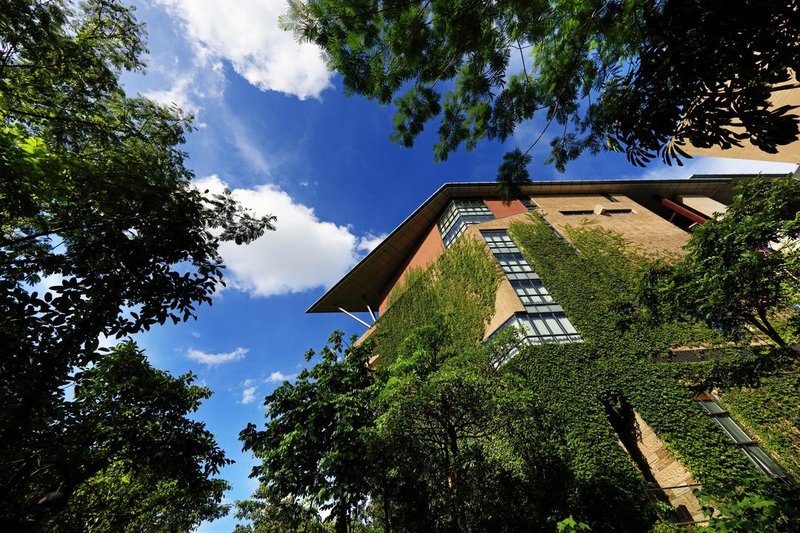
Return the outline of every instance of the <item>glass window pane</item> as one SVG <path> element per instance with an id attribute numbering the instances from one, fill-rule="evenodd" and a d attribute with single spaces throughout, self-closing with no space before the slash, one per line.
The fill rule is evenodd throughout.
<path id="1" fill-rule="evenodd" d="M 766 473 L 772 477 L 782 478 L 786 476 L 785 471 L 765 452 L 758 446 L 745 446 L 743 449 L 750 459 Z"/>
<path id="2" fill-rule="evenodd" d="M 742 429 L 739 425 L 728 416 L 719 416 L 714 418 L 723 428 L 728 435 L 737 443 L 748 443 L 753 441 Z"/>
<path id="3" fill-rule="evenodd" d="M 538 314 L 533 314 L 529 316 L 531 323 L 536 330 L 537 334 L 541 336 L 549 335 L 549 331 L 546 326 L 545 322 L 542 316 Z"/>
<path id="4" fill-rule="evenodd" d="M 717 414 L 725 412 L 719 404 L 715 401 L 704 400 L 699 402 L 706 412 L 712 414 Z"/>
<path id="5" fill-rule="evenodd" d="M 576 330 L 569 320 L 567 319 L 565 315 L 560 315 L 559 321 L 566 333 L 572 335 L 577 334 Z"/>
<path id="6" fill-rule="evenodd" d="M 531 337 L 529 336 L 534 336 L 537 334 L 529 321 L 523 318 L 522 318 L 517 321 L 517 325 L 522 329 L 522 333 L 526 336 Z"/>
<path id="7" fill-rule="evenodd" d="M 545 318 L 548 327 L 553 334 L 558 335 L 563 334 L 564 332 L 561 327 L 558 320 L 556 319 L 555 315 L 548 314 Z"/>

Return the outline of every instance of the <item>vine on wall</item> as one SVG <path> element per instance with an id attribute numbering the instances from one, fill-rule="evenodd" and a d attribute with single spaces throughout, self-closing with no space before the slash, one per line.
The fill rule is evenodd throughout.
<path id="1" fill-rule="evenodd" d="M 563 437 L 558 454 L 571 471 L 569 507 L 575 517 L 603 530 L 642 530 L 655 521 L 654 509 L 647 501 L 642 476 L 618 443 L 601 401 L 611 396 L 624 398 L 646 420 L 676 458 L 689 468 L 710 500 L 723 501 L 738 489 L 759 486 L 758 473 L 741 451 L 732 445 L 714 422 L 692 399 L 692 386 L 725 385 L 722 399 L 733 415 L 761 438 L 765 446 L 793 476 L 800 474 L 799 389 L 796 375 L 775 375 L 776 367 L 747 363 L 749 356 L 731 355 L 723 361 L 686 364 L 654 364 L 653 356 L 667 353 L 671 346 L 711 345 L 724 341 L 717 332 L 702 325 L 681 323 L 655 324 L 637 301 L 637 282 L 650 259 L 630 246 L 620 235 L 589 224 L 566 230 L 571 245 L 554 234 L 535 213 L 529 222 L 513 223 L 508 232 L 582 336 L 585 343 L 525 346 L 504 369 L 524 376 L 525 387 L 560 425 Z M 483 243 L 463 237 L 426 271 L 411 271 L 390 296 L 390 307 L 378 323 L 377 348 L 385 365 L 395 360 L 400 343 L 417 327 L 432 323 L 434 315 L 442 316 L 450 342 L 467 347 L 479 344 L 494 307 L 495 295 L 501 273 Z M 725 372 L 746 380 L 749 388 L 741 388 L 741 379 L 721 379 Z"/>
<path id="2" fill-rule="evenodd" d="M 483 337 L 485 325 L 491 317 L 494 307 L 496 290 L 502 274 L 495 260 L 489 255 L 483 243 L 471 238 L 462 238 L 448 249 L 426 270 L 414 269 L 408 272 L 389 295 L 388 308 L 379 322 L 376 339 L 382 365 L 388 365 L 396 359 L 398 347 L 413 329 L 431 323 L 436 315 L 441 316 L 445 328 L 455 346 L 474 347 Z"/>
<path id="3" fill-rule="evenodd" d="M 585 361 L 576 371 L 585 375 L 584 381 L 593 384 L 592 390 L 572 388 L 572 395 L 593 403 L 598 388 L 620 390 L 665 443 L 667 447 L 704 485 L 705 492 L 723 500 L 741 480 L 758 473 L 741 452 L 732 446 L 713 421 L 702 412 L 692 399 L 692 391 L 679 379 L 691 366 L 696 374 L 692 384 L 707 383 L 715 368 L 739 369 L 749 375 L 775 371 L 774 365 L 737 365 L 741 355 L 731 355 L 727 361 L 674 365 L 652 363 L 652 356 L 666 353 L 670 346 L 708 344 L 723 341 L 719 334 L 699 324 L 676 323 L 655 326 L 636 302 L 636 283 L 648 259 L 631 247 L 618 235 L 598 227 L 586 226 L 568 229 L 567 236 L 578 250 L 578 254 L 534 215 L 530 223 L 514 223 L 509 231 L 545 284 L 584 337 L 586 345 L 530 347 L 525 350 L 527 357 L 518 357 L 513 363 L 530 374 L 542 372 L 542 360 L 573 357 Z M 765 447 L 777 456 L 791 454 L 784 429 L 797 421 L 797 412 L 789 410 L 781 421 L 771 424 L 753 422 L 753 429 L 774 435 L 764 439 Z M 773 405 L 750 401 L 750 411 L 772 420 L 778 416 Z M 783 385 L 779 393 L 796 405 L 800 404 L 799 391 Z M 745 399 L 732 383 L 724 397 L 727 403 Z M 768 390 L 748 389 L 756 397 L 769 396 Z M 559 361 L 552 368 L 565 368 L 565 361 Z M 794 449 L 794 462 L 800 454 Z"/>

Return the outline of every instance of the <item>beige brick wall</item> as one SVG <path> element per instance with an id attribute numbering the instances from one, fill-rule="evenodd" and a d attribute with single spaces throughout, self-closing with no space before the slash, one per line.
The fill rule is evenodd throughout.
<path id="1" fill-rule="evenodd" d="M 727 206 L 706 196 L 696 195 L 680 195 L 677 197 L 678 201 L 691 208 L 709 217 L 713 217 L 715 213 L 724 214 L 727 210 Z"/>
<path id="2" fill-rule="evenodd" d="M 649 255 L 664 257 L 675 257 L 682 254 L 682 247 L 688 242 L 689 234 L 625 196 L 612 195 L 617 201 L 613 202 L 604 195 L 581 195 L 532 196 L 533 201 L 540 207 L 540 212 L 551 225 L 566 237 L 566 226 L 577 227 L 588 223 L 619 233 L 634 245 Z M 631 214 L 599 214 L 593 213 L 598 206 L 607 209 L 631 209 Z M 581 215 L 564 215 L 562 211 L 582 211 L 591 210 L 593 214 Z"/>
<path id="3" fill-rule="evenodd" d="M 672 455 L 658 436 L 639 414 L 635 413 L 636 421 L 640 430 L 641 439 L 638 445 L 640 450 L 644 456 L 658 485 L 663 488 L 672 487 L 682 487 L 663 490 L 673 507 L 684 506 L 694 521 L 700 521 L 705 519 L 700 503 L 693 493 L 694 488 L 688 486 L 696 483 L 687 469 Z"/>

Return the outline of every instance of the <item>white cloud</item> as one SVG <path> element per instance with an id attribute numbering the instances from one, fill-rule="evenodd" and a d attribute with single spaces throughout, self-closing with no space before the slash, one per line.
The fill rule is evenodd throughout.
<path id="1" fill-rule="evenodd" d="M 288 194 L 273 185 L 261 185 L 251 189 L 236 189 L 232 191 L 234 198 L 258 215 L 271 214 L 277 216 L 276 231 L 271 231 L 248 245 L 238 246 L 232 243 L 223 243 L 220 251 L 227 267 L 226 274 L 229 286 L 256 296 L 266 296 L 298 292 L 318 287 L 330 287 L 362 256 L 362 252 L 375 245 L 378 238 L 371 234 L 361 237 L 355 236 L 350 227 L 320 220 L 312 208 L 295 202 Z M 196 181 L 197 189 L 219 192 L 227 186 L 216 174 Z"/>
<path id="2" fill-rule="evenodd" d="M 643 179 L 666 179 L 687 178 L 694 174 L 729 174 L 788 173 L 793 172 L 798 166 L 794 164 L 712 157 L 697 157 L 684 160 L 684 166 L 653 165 L 653 168 L 647 170 L 641 175 L 633 177 Z"/>
<path id="3" fill-rule="evenodd" d="M 218 365 L 239 360 L 244 358 L 245 354 L 250 351 L 246 348 L 238 347 L 231 352 L 209 353 L 194 349 L 189 349 L 187 353 L 188 358 L 201 363 L 211 366 Z"/>
<path id="4" fill-rule="evenodd" d="M 176 78 L 170 88 L 165 90 L 155 90 L 147 91 L 142 95 L 164 106 L 171 106 L 175 105 L 186 113 L 190 114 L 197 115 L 200 109 L 198 105 L 193 100 L 193 86 L 195 79 L 194 73 L 190 71 Z"/>
<path id="5" fill-rule="evenodd" d="M 375 235 L 369 233 L 359 239 L 358 248 L 359 251 L 363 251 L 367 253 L 371 252 L 374 249 L 386 238 L 387 234 Z"/>
<path id="6" fill-rule="evenodd" d="M 246 405 L 251 403 L 255 401 L 256 397 L 255 396 L 257 388 L 258 387 L 253 386 L 243 389 L 242 393 L 242 397 L 240 403 Z"/>
<path id="7" fill-rule="evenodd" d="M 271 373 L 269 377 L 264 380 L 268 383 L 281 383 L 285 381 L 289 381 L 293 379 L 298 376 L 295 374 L 284 374 L 280 371 L 276 371 Z"/>
<path id="8" fill-rule="evenodd" d="M 222 0 L 155 0 L 160 4 L 165 5 L 172 16 L 178 17 L 182 22 L 189 40 L 195 48 L 199 57 L 209 60 L 225 59 L 230 61 L 235 71 L 253 85 L 263 90 L 271 90 L 293 95 L 299 98 L 318 97 L 323 90 L 330 86 L 331 73 L 327 69 L 319 48 L 311 43 L 297 44 L 292 33 L 278 28 L 278 17 L 286 11 L 287 3 L 276 0 L 238 0 L 234 2 Z"/>

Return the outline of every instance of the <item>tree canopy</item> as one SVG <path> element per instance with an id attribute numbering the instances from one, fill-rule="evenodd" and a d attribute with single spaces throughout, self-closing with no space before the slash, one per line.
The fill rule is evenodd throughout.
<path id="1" fill-rule="evenodd" d="M 295 383 L 285 383 L 265 399 L 268 420 L 263 431 L 251 424 L 240 434 L 245 446 L 261 461 L 251 474 L 262 482 L 253 500 L 238 503 L 238 518 L 254 521 L 252 526 L 241 525 L 238 531 L 317 530 L 316 509 L 329 510 L 328 520 L 334 522 L 336 531 L 480 531 L 497 528 L 503 531 L 525 530 L 548 521 L 554 525 L 565 512 L 564 493 L 550 485 L 567 485 L 569 475 L 552 451 L 559 435 L 514 374 L 496 369 L 513 343 L 510 334 L 488 348 L 475 347 L 462 352 L 439 318 L 434 324 L 417 328 L 402 342 L 398 359 L 385 370 L 371 370 L 366 366 L 376 347 L 371 341 L 345 348 L 339 331 L 321 352 L 321 361 L 299 375 Z"/>
<path id="2" fill-rule="evenodd" d="M 240 434 L 245 450 L 251 450 L 263 463 L 254 467 L 252 475 L 262 482 L 261 496 L 274 509 L 295 508 L 297 498 L 309 499 L 312 507 L 330 511 L 330 518 L 335 521 L 337 530 L 346 532 L 352 518 L 364 504 L 369 484 L 370 464 L 363 432 L 374 423 L 374 411 L 371 398 L 375 392 L 373 376 L 367 365 L 371 352 L 366 345 L 345 347 L 342 332 L 335 332 L 320 354 L 322 360 L 310 369 L 301 371 L 294 383 L 285 382 L 266 398 L 268 422 L 261 432 L 251 423 Z M 296 519 L 304 523 L 308 518 L 300 514 Z M 316 354 L 310 350 L 306 356 L 309 361 Z M 246 503 L 241 509 L 247 511 Z"/>
<path id="3" fill-rule="evenodd" d="M 3 458 L 4 474 L 0 507 L 0 522 L 7 531 L 102 532 L 110 531 L 135 532 L 192 531 L 201 521 L 219 517 L 227 511 L 221 501 L 228 483 L 215 477 L 221 467 L 230 463 L 204 424 L 188 418 L 211 393 L 210 389 L 192 384 L 196 376 L 189 374 L 176 377 L 152 367 L 141 350 L 127 340 L 98 360 L 95 365 L 72 376 L 71 400 L 58 404 L 50 425 L 22 435 L 27 453 Z"/>
<path id="4" fill-rule="evenodd" d="M 781 179 L 756 178 L 737 182 L 734 199 L 725 213 L 694 229 L 686 249 L 687 255 L 675 265 L 653 267 L 644 282 L 642 298 L 659 317 L 680 317 L 703 321 L 712 327 L 719 328 L 728 333 L 740 333 L 746 327 L 754 328 L 783 348 L 788 347 L 788 339 L 799 331 L 796 313 L 790 306 L 800 304 L 800 249 L 797 242 L 800 237 L 800 179 L 788 176 Z M 787 327 L 775 328 L 776 319 Z"/>
<path id="5" fill-rule="evenodd" d="M 182 146 L 192 120 L 176 108 L 162 107 L 144 98 L 127 96 L 119 82 L 120 72 L 143 70 L 144 29 L 127 6 L 117 0 L 88 0 L 79 4 L 58 0 L 4 0 L 0 8 L 0 281 L 0 455 L 0 485 L 3 491 L 4 513 L 24 515 L 29 509 L 32 487 L 45 488 L 35 476 L 79 450 L 55 430 L 63 425 L 70 408 L 64 390 L 78 381 L 78 373 L 103 360 L 104 350 L 98 348 L 100 337 L 123 338 L 169 320 L 176 322 L 194 317 L 197 304 L 211 303 L 211 295 L 221 282 L 224 265 L 218 251 L 221 241 L 249 242 L 273 227 L 273 217 L 256 218 L 241 208 L 228 193 L 212 197 L 193 187 Z M 114 471 L 126 471 L 128 463 L 113 464 Z M 70 480 L 53 481 L 47 493 Z M 144 483 L 146 478 L 137 473 L 135 483 Z M 140 438 L 135 431 L 126 437 Z"/>
<path id="6" fill-rule="evenodd" d="M 430 121 L 439 121 L 435 158 L 442 161 L 462 145 L 471 150 L 483 138 L 506 141 L 523 122 L 542 115 L 545 126 L 530 142 L 529 149 L 507 152 L 497 177 L 503 186 L 527 181 L 531 149 L 541 140 L 550 138 L 551 152 L 548 161 L 560 169 L 583 152 L 625 151 L 631 163 L 642 165 L 659 156 L 668 164 L 685 155 L 680 147 L 740 146 L 745 139 L 770 154 L 798 137 L 798 123 L 787 106 L 769 110 L 770 94 L 779 84 L 783 88 L 796 87 L 800 53 L 800 11 L 796 0 L 782 2 L 690 0 L 536 1 L 505 0 L 493 2 L 427 0 L 397 1 L 353 0 L 293 0 L 283 22 L 299 39 L 316 43 L 325 51 L 329 67 L 341 73 L 346 91 L 396 106 L 393 139 L 409 147 Z"/>

